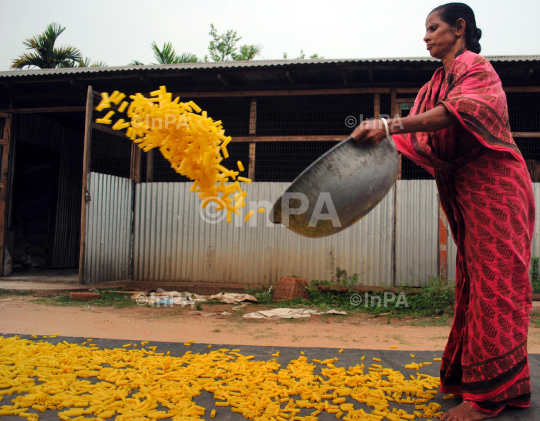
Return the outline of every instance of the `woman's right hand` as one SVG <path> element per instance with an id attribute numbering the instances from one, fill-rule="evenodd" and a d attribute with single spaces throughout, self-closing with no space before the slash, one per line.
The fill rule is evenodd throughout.
<path id="1" fill-rule="evenodd" d="M 376 145 L 386 138 L 386 133 L 383 122 L 379 119 L 375 120 L 367 120 L 363 121 L 360 125 L 355 128 L 351 135 L 351 136 L 359 146 L 366 143 Z"/>

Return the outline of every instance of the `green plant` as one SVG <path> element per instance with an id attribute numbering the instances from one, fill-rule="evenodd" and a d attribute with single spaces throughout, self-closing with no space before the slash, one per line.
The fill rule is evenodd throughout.
<path id="1" fill-rule="evenodd" d="M 217 61 L 228 61 L 233 60 L 237 61 L 242 60 L 251 60 L 260 55 L 262 49 L 261 45 L 247 45 L 236 46 L 241 39 L 234 30 L 229 30 L 222 34 L 218 34 L 217 30 L 212 23 L 210 33 L 211 39 L 208 49 L 212 60 Z"/>
<path id="2" fill-rule="evenodd" d="M 125 294 L 114 291 L 108 290 L 106 291 L 100 291 L 100 298 L 92 301 L 76 301 L 70 299 L 69 295 L 63 295 L 55 297 L 45 298 L 38 298 L 32 301 L 37 304 L 56 306 L 67 306 L 84 307 L 88 306 L 99 307 L 110 307 L 121 308 L 136 307 L 138 302 L 131 300 L 130 294 Z"/>
<path id="3" fill-rule="evenodd" d="M 202 310 L 202 304 L 201 302 L 197 302 L 195 306 L 197 311 L 198 309 L 199 311 Z"/>
<path id="4" fill-rule="evenodd" d="M 274 289 L 273 288 L 269 288 L 268 290 L 264 288 L 258 288 L 246 287 L 245 289 L 245 293 L 253 296 L 258 300 L 260 304 L 269 304 L 272 302 L 273 298 Z"/>
<path id="5" fill-rule="evenodd" d="M 157 63 L 150 63 L 153 64 L 167 64 L 190 63 L 194 63 L 199 61 L 198 57 L 192 53 L 183 53 L 179 55 L 176 52 L 172 44 L 173 43 L 164 43 L 162 49 L 157 45 L 155 41 L 151 43 L 151 48 L 154 54 L 154 57 Z M 133 60 L 129 65 L 143 65 L 145 64 L 137 60 Z"/>
<path id="6" fill-rule="evenodd" d="M 401 286 L 391 290 L 384 288 L 376 292 L 367 292 L 368 301 L 366 306 L 366 293 L 359 293 L 354 287 L 360 285 L 357 274 L 349 277 L 346 272 L 338 268 L 336 274 L 336 281 L 312 281 L 307 288 L 309 295 L 309 303 L 322 308 L 337 308 L 350 311 L 354 310 L 376 314 L 382 314 L 396 316 L 407 314 L 419 317 L 434 316 L 445 314 L 453 314 L 453 308 L 455 301 L 454 284 L 441 277 L 430 277 L 422 287 L 416 288 Z M 346 291 L 341 288 L 337 291 L 322 291 L 317 287 L 321 285 L 345 287 Z M 385 307 L 385 297 L 388 301 Z"/>
<path id="7" fill-rule="evenodd" d="M 15 296 L 25 296 L 32 295 L 34 291 L 22 290 L 10 290 L 0 289 L 0 297 Z"/>
<path id="8" fill-rule="evenodd" d="M 83 58 L 79 48 L 68 46 L 54 47 L 58 37 L 63 33 L 66 28 L 56 23 L 52 23 L 48 25 L 43 33 L 27 39 L 22 42 L 29 50 L 33 50 L 32 52 L 24 53 L 12 62 L 12 69 L 19 69 L 36 67 L 42 69 L 46 68 L 67 67 L 73 67 L 73 65 L 80 62 Z"/>
<path id="9" fill-rule="evenodd" d="M 537 257 L 532 257 L 531 260 L 531 269 L 530 271 L 531 275 L 531 279 L 532 289 L 534 293 L 540 293 L 540 276 L 539 261 L 540 259 Z"/>

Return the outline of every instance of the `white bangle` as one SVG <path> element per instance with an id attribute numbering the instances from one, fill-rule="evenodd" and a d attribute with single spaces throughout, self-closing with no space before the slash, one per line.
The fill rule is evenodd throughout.
<path id="1" fill-rule="evenodd" d="M 397 151 L 397 148 L 393 139 L 390 133 L 389 127 L 386 118 L 381 118 L 382 121 L 384 125 L 386 134 L 386 137 L 390 142 L 394 150 Z"/>
<path id="2" fill-rule="evenodd" d="M 386 134 L 386 138 L 391 138 L 390 135 L 389 127 L 387 122 L 386 118 L 381 118 L 381 120 L 383 123 L 385 130 Z"/>

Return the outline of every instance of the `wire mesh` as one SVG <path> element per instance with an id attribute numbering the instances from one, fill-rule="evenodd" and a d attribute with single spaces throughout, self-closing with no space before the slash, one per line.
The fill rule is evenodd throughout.
<path id="1" fill-rule="evenodd" d="M 256 147 L 255 170 L 255 181 L 261 181 L 288 182 L 292 181 L 306 168 L 314 161 L 331 148 L 337 144 L 336 142 L 306 142 L 264 142 L 258 143 Z"/>
<path id="2" fill-rule="evenodd" d="M 396 93 L 396 97 L 397 99 L 404 98 L 415 98 L 417 95 L 417 93 L 398 93 L 400 92 Z"/>
<path id="3" fill-rule="evenodd" d="M 432 175 L 424 169 L 409 159 L 402 155 L 401 156 L 401 179 L 406 180 L 424 180 L 433 179 Z"/>
<path id="4" fill-rule="evenodd" d="M 391 95 L 389 94 L 380 94 L 380 114 L 383 115 L 391 115 Z"/>
<path id="5" fill-rule="evenodd" d="M 540 93 L 506 93 L 507 99 L 509 115 L 510 127 L 513 132 L 540 132 Z"/>
<path id="6" fill-rule="evenodd" d="M 538 138 L 516 138 L 514 139 L 522 154 L 523 158 L 524 158 L 532 180 L 534 182 L 540 182 L 540 133 Z"/>
<path id="7" fill-rule="evenodd" d="M 105 174 L 128 178 L 130 177 L 131 159 L 131 142 L 127 137 L 123 137 L 123 131 L 118 131 L 118 135 L 104 132 L 97 129 L 93 129 L 90 151 L 90 171 Z M 93 111 L 93 119 L 102 118 L 110 109 L 106 109 L 103 111 Z M 94 96 L 93 103 L 95 108 L 99 103 L 101 99 Z M 116 116 L 113 116 L 113 122 L 117 120 Z M 104 127 L 112 127 L 109 125 Z"/>
<path id="8" fill-rule="evenodd" d="M 92 130 L 90 166 L 90 171 L 122 177 L 130 178 L 131 151 L 131 145 L 129 139 L 124 139 L 114 135 L 102 132 L 98 130 Z"/>
<path id="9" fill-rule="evenodd" d="M 370 94 L 357 94 L 355 95 L 325 95 L 303 96 L 269 97 L 260 97 L 257 101 L 257 136 L 298 136 L 321 135 L 345 135 L 350 134 L 355 125 L 363 119 L 374 117 L 374 96 Z"/>
<path id="10" fill-rule="evenodd" d="M 251 101 L 250 97 L 211 98 L 193 98 L 181 97 L 180 101 L 185 102 L 192 100 L 215 121 L 222 120 L 226 135 L 233 136 L 249 136 L 249 122 Z"/>
<path id="11" fill-rule="evenodd" d="M 18 99 L 14 100 L 13 108 L 37 108 L 48 107 L 71 106 L 86 106 L 86 93 L 81 90 L 81 94 L 76 97 L 67 98 L 56 95 L 44 98 L 22 99 Z"/>

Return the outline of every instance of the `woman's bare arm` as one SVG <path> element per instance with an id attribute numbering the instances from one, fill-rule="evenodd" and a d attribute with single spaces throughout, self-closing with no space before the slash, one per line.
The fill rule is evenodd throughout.
<path id="1" fill-rule="evenodd" d="M 400 118 L 389 119 L 388 122 L 391 134 L 401 134 L 415 132 L 432 132 L 446 128 L 457 123 L 458 119 L 441 104 L 433 109 L 422 114 Z M 372 143 L 376 144 L 382 141 L 386 135 L 384 127 L 380 120 L 365 121 L 355 129 L 351 135 L 358 144 L 367 143 Z"/>

